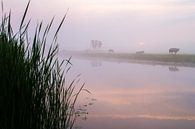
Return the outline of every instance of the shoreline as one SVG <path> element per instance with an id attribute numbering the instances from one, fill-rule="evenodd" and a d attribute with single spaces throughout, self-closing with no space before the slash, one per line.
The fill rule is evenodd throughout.
<path id="1" fill-rule="evenodd" d="M 182 54 L 178 55 L 164 54 L 140 54 L 122 53 L 107 53 L 83 52 L 63 52 L 63 55 L 67 55 L 82 59 L 93 59 L 105 61 L 109 61 L 123 63 L 133 63 L 140 64 L 155 65 L 159 65 L 174 66 L 193 67 L 195 67 L 195 55 L 186 55 Z M 60 54 L 61 56 L 62 54 L 62 53 Z"/>

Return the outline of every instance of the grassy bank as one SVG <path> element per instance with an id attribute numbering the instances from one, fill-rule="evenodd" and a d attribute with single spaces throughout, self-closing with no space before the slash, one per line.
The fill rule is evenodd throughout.
<path id="1" fill-rule="evenodd" d="M 176 54 L 178 55 L 170 54 L 141 54 L 123 53 L 107 53 L 85 52 L 66 52 L 66 54 L 77 56 L 84 57 L 97 58 L 106 59 L 110 60 L 109 59 L 119 60 L 134 61 L 156 62 L 169 63 L 174 63 L 187 64 L 185 63 L 191 64 L 195 64 L 195 55 L 183 54 Z"/>

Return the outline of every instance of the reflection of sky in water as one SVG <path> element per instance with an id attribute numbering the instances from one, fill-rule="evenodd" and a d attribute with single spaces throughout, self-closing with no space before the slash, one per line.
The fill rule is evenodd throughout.
<path id="1" fill-rule="evenodd" d="M 195 97 L 195 84 L 194 86 L 195 78 L 194 74 L 195 72 L 195 68 L 179 67 L 179 71 L 175 72 L 169 71 L 169 66 L 159 66 L 112 62 L 101 62 L 101 65 L 97 67 L 92 67 L 89 60 L 73 60 L 73 70 L 82 73 L 82 78 L 86 80 L 86 88 L 90 90 L 93 94 L 92 96 L 96 98 L 97 100 L 93 106 L 88 109 L 90 114 L 88 116 L 89 119 L 85 122 L 81 121 L 81 125 L 86 128 L 91 128 L 97 125 L 98 122 L 103 123 L 98 129 L 104 128 L 105 129 L 116 129 L 120 128 L 129 129 L 128 127 L 132 127 L 140 129 L 145 128 L 139 124 L 146 125 L 146 129 L 150 127 L 160 129 L 164 127 L 172 129 L 179 129 L 182 127 L 186 129 L 194 129 L 195 125 L 195 103 L 194 99 Z"/>

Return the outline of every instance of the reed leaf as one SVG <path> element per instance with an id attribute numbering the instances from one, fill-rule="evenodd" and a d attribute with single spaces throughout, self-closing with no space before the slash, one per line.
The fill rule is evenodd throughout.
<path id="1" fill-rule="evenodd" d="M 58 46 L 53 40 L 48 52 L 45 51 L 48 42 L 47 37 L 52 26 L 54 21 L 54 17 L 51 21 L 44 29 L 43 22 L 37 25 L 32 42 L 30 42 L 28 35 L 28 29 L 30 25 L 30 19 L 25 25 L 25 20 L 30 4 L 30 0 L 27 5 L 21 20 L 20 27 L 18 32 L 14 33 L 12 29 L 11 18 L 11 10 L 8 16 L 6 14 L 2 15 L 0 34 L 0 104 L 0 129 L 72 129 L 76 119 L 75 110 L 74 106 L 78 97 L 79 93 L 83 90 L 84 83 L 77 92 L 75 89 L 75 86 L 79 80 L 78 81 L 79 76 L 74 77 L 69 85 L 65 84 L 66 76 L 72 65 L 71 62 L 71 57 L 67 60 L 59 61 L 56 55 L 58 51 Z M 55 34 L 55 42 L 58 33 L 65 19 L 66 15 L 65 15 L 59 25 Z M 2 8 L 3 10 L 3 3 Z"/>

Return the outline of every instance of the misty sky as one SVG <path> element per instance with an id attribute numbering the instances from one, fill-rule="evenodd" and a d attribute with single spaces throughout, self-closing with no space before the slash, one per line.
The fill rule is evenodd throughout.
<path id="1" fill-rule="evenodd" d="M 149 53 L 166 53 L 170 47 L 177 47 L 181 49 L 181 53 L 195 53 L 195 0 L 31 0 L 31 7 L 28 15 L 32 20 L 32 24 L 42 20 L 44 20 L 47 24 L 54 15 L 56 16 L 56 23 L 58 23 L 65 13 L 68 8 L 69 8 L 67 19 L 60 32 L 59 39 L 60 49 L 78 49 L 82 50 L 90 48 L 90 40 L 95 39 L 103 41 L 103 49 L 114 49 L 117 51 L 134 52 L 140 50 L 144 50 Z M 4 5 L 7 11 L 11 8 L 14 16 L 12 20 L 15 27 L 17 27 L 23 11 L 28 0 L 4 0 Z"/>

